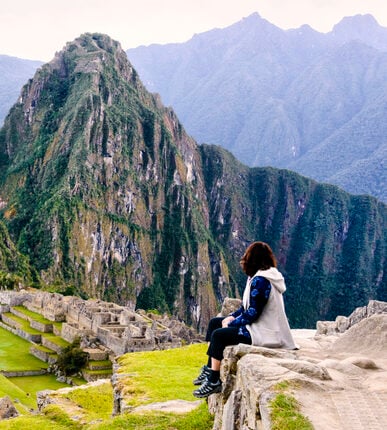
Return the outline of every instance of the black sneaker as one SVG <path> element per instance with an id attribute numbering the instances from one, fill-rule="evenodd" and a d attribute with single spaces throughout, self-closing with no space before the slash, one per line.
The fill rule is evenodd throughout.
<path id="1" fill-rule="evenodd" d="M 193 382 L 194 385 L 201 385 L 207 378 L 211 373 L 211 369 L 208 366 L 204 365 L 201 370 L 201 372 L 199 375 Z"/>
<path id="2" fill-rule="evenodd" d="M 201 386 L 201 387 L 193 392 L 193 395 L 198 398 L 206 398 L 212 394 L 220 392 L 222 388 L 222 384 L 220 380 L 219 380 L 215 383 L 213 383 L 207 380 L 205 380 L 205 381 Z"/>

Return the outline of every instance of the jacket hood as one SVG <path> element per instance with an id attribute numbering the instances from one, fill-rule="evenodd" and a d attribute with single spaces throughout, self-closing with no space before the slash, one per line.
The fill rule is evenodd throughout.
<path id="1" fill-rule="evenodd" d="M 286 291 L 286 287 L 285 282 L 283 275 L 279 272 L 277 268 L 273 267 L 269 268 L 271 269 L 263 270 L 258 270 L 258 272 L 254 275 L 257 276 L 261 276 L 267 278 L 270 283 L 273 286 L 282 294 Z"/>

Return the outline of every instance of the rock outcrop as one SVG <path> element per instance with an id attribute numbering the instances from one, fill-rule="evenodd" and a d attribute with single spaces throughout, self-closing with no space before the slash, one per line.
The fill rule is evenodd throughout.
<path id="1" fill-rule="evenodd" d="M 223 385 L 221 393 L 210 396 L 208 400 L 209 408 L 215 417 L 214 430 L 268 430 L 272 428 L 270 403 L 278 393 L 278 383 L 286 383 L 291 393 L 300 403 L 302 413 L 309 419 L 316 430 L 337 429 L 368 429 L 367 420 L 371 420 L 375 429 L 382 430 L 387 418 L 387 317 L 385 302 L 370 302 L 367 307 L 355 310 L 349 319 L 354 324 L 347 331 L 322 334 L 312 330 L 293 330 L 293 334 L 301 349 L 292 351 L 262 348 L 245 345 L 238 345 L 226 348 L 221 370 Z M 364 407 L 363 412 L 359 407 L 359 403 Z"/>
<path id="2" fill-rule="evenodd" d="M 0 398 L 0 420 L 12 418 L 17 417 L 19 414 L 12 401 L 8 396 L 4 396 L 6 397 Z"/>
<path id="3" fill-rule="evenodd" d="M 316 335 L 335 335 L 333 334 L 343 333 L 351 327 L 364 319 L 369 317 L 375 314 L 387 313 L 387 303 L 381 301 L 371 300 L 367 306 L 360 307 L 355 309 L 348 317 L 342 316 L 337 316 L 335 321 L 317 321 L 317 331 Z"/>

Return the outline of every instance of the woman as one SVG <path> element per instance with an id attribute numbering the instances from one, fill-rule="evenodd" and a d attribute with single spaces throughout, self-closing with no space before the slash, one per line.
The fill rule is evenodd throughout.
<path id="1" fill-rule="evenodd" d="M 277 269 L 276 259 L 269 245 L 263 242 L 254 242 L 246 250 L 240 262 L 242 268 L 248 277 L 243 296 L 242 307 L 235 312 L 226 317 L 215 317 L 209 323 L 206 339 L 209 343 L 207 354 L 209 356 L 207 365 L 202 367 L 201 373 L 194 382 L 195 385 L 201 385 L 201 387 L 193 392 L 194 396 L 202 398 L 221 391 L 220 366 L 225 346 L 242 343 L 274 348 L 296 349 L 285 312 L 282 294 L 285 292 L 286 288 L 283 276 Z"/>

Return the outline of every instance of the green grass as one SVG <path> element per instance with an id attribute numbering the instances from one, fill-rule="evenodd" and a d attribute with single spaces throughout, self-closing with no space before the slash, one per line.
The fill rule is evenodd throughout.
<path id="1" fill-rule="evenodd" d="M 89 360 L 88 362 L 88 366 L 92 371 L 93 367 L 106 367 L 112 368 L 112 362 L 109 360 L 98 360 L 100 361 L 94 360 Z"/>
<path id="2" fill-rule="evenodd" d="M 288 390 L 292 388 L 296 388 L 295 386 L 287 381 L 283 381 L 275 386 L 275 391 L 278 393 L 270 403 L 270 410 L 271 408 L 270 416 L 272 423 L 271 430 L 313 430 L 313 426 L 307 417 L 303 416 L 300 412 L 300 406 L 297 400 L 293 396 L 288 393 Z"/>
<path id="3" fill-rule="evenodd" d="M 77 405 L 83 408 L 88 415 L 90 419 L 95 419 L 100 418 L 107 419 L 111 417 L 113 406 L 113 390 L 110 382 L 90 387 L 77 389 L 63 395 L 68 399 L 72 401 Z"/>
<path id="4" fill-rule="evenodd" d="M 53 322 L 55 321 L 52 322 L 53 326 L 54 326 L 58 329 L 61 329 L 63 322 L 55 322 L 57 321 Z"/>
<path id="5" fill-rule="evenodd" d="M 81 370 L 87 374 L 94 375 L 111 375 L 112 373 L 112 369 L 103 369 L 97 370 L 83 369 Z"/>
<path id="6" fill-rule="evenodd" d="M 20 413 L 27 413 L 29 408 L 36 408 L 36 401 L 35 397 L 31 396 L 27 396 L 26 392 L 13 383 L 13 382 L 1 374 L 0 375 L 0 398 L 5 396 L 9 396 L 14 403 L 16 407 Z"/>
<path id="7" fill-rule="evenodd" d="M 56 334 L 50 333 L 41 333 L 42 337 L 43 337 L 53 343 L 63 348 L 67 347 L 70 343 L 65 340 L 59 336 L 54 335 Z"/>
<path id="8" fill-rule="evenodd" d="M 27 341 L 0 327 L 0 370 L 11 371 L 36 370 L 49 367 L 46 363 L 31 355 L 29 351 L 31 344 Z"/>
<path id="9" fill-rule="evenodd" d="M 68 387 L 68 385 L 57 381 L 55 375 L 51 374 L 47 374 L 47 375 L 15 377 L 9 378 L 10 381 L 21 389 L 25 392 L 29 393 L 35 400 L 36 397 L 36 393 L 45 389 L 56 390 L 64 387 Z"/>
<path id="10" fill-rule="evenodd" d="M 16 322 L 17 327 L 30 334 L 41 334 L 41 332 L 31 327 L 30 328 L 29 321 L 28 321 L 15 315 L 11 313 L 4 313 L 4 315 Z"/>
<path id="11" fill-rule="evenodd" d="M 52 354 L 56 354 L 56 352 L 51 349 L 46 347 L 42 345 L 34 344 L 35 345 L 30 345 L 32 346 L 36 349 L 49 354 L 51 355 Z"/>
<path id="12" fill-rule="evenodd" d="M 83 428 L 80 424 L 73 422 L 60 408 L 55 405 L 49 405 L 45 410 L 45 415 L 24 416 L 8 420 L 0 421 L 0 430 L 19 430 L 23 429 L 34 430 L 77 430 Z"/>
<path id="13" fill-rule="evenodd" d="M 73 377 L 75 376 L 71 377 L 73 385 L 75 386 L 79 386 L 85 384 L 86 382 L 83 378 L 77 377 Z"/>
<path id="14" fill-rule="evenodd" d="M 56 395 L 65 397 L 83 410 L 82 418 L 86 422 L 81 425 L 70 420 L 67 414 L 57 406 L 49 405 L 44 411 L 44 415 L 26 416 L 7 421 L 0 422 L 0 430 L 6 429 L 51 430 L 76 430 L 80 429 L 93 430 L 119 430 L 123 429 L 144 430 L 212 430 L 213 420 L 209 413 L 206 402 L 202 402 L 199 407 L 187 414 L 179 414 L 155 412 L 130 413 L 111 418 L 113 406 L 113 394 L 111 385 L 107 383 Z M 120 357 L 121 372 L 134 375 L 126 380 L 126 392 L 132 396 L 134 406 L 146 403 L 179 399 L 194 401 L 192 380 L 196 377 L 202 365 L 206 360 L 206 344 L 197 344 L 171 350 L 136 353 L 130 353 Z M 19 393 L 24 393 L 16 385 L 12 384 Z"/>
<path id="15" fill-rule="evenodd" d="M 207 358 L 206 354 L 207 344 L 195 344 L 184 347 L 162 351 L 140 352 L 132 353 L 121 356 L 118 360 L 121 367 L 118 372 L 131 375 L 121 379 L 125 382 L 125 390 L 130 396 L 127 403 L 131 406 L 137 406 L 143 404 L 178 399 L 193 401 L 195 399 L 192 394 L 193 388 L 192 381 L 198 374 L 201 366 L 205 363 Z"/>
<path id="16" fill-rule="evenodd" d="M 207 403 L 203 402 L 200 406 L 191 412 L 183 415 L 160 413 L 133 414 L 133 413 L 126 414 L 109 420 L 101 424 L 91 425 L 86 428 L 89 430 L 120 430 L 124 429 L 139 430 L 211 430 L 213 426 L 213 418 L 209 415 Z"/>
<path id="17" fill-rule="evenodd" d="M 14 309 L 25 315 L 31 319 L 32 319 L 43 324 L 52 324 L 52 321 L 49 320 L 44 317 L 40 314 L 29 310 L 25 307 L 23 306 L 14 306 L 13 309 Z"/>
<path id="18" fill-rule="evenodd" d="M 37 416 L 26 416 L 17 418 L 10 420 L 0 421 L 0 430 L 18 430 L 22 429 L 35 430 L 76 430 L 80 429 L 91 430 L 121 430 L 125 429 L 136 430 L 212 430 L 213 422 L 208 413 L 207 406 L 204 401 L 197 409 L 187 414 L 179 415 L 160 413 L 134 414 L 127 414 L 106 420 L 102 423 L 84 425 L 71 421 L 68 416 L 55 405 L 49 405 L 45 410 L 45 414 Z"/>

